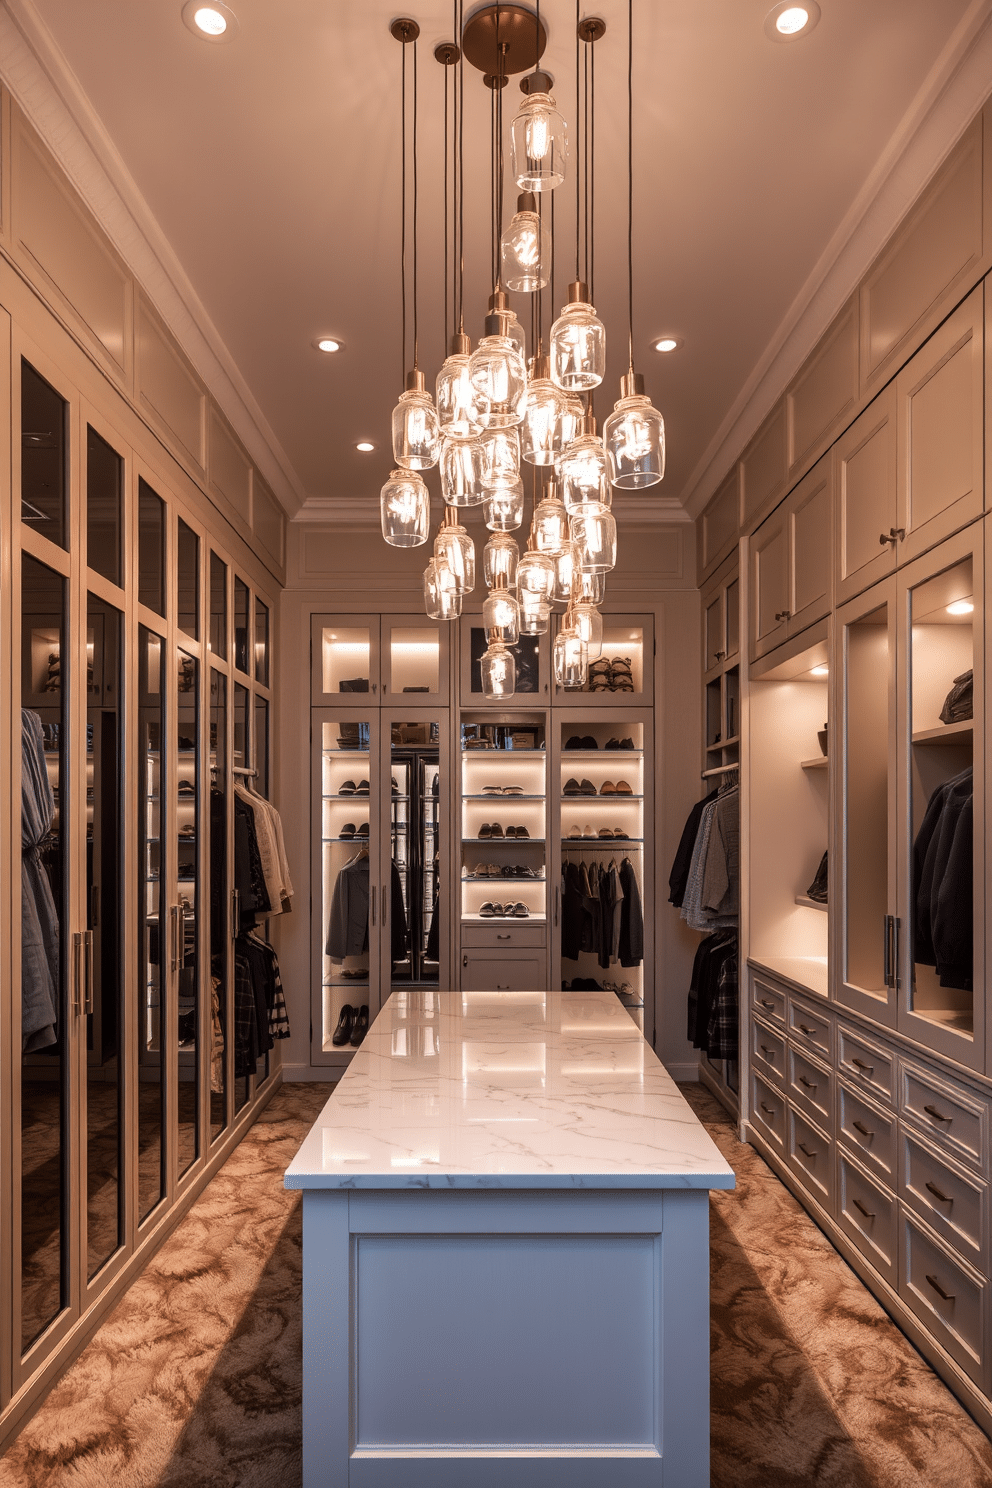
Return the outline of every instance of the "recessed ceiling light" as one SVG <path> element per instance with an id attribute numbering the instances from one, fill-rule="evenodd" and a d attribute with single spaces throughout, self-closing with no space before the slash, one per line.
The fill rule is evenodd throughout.
<path id="1" fill-rule="evenodd" d="M 337 338 L 328 336 L 315 338 L 313 344 L 315 348 L 324 353 L 330 354 L 341 352 L 344 348 L 343 342 Z"/>
<path id="2" fill-rule="evenodd" d="M 823 677 L 829 675 L 829 669 L 825 664 L 812 667 L 810 675 L 817 677 Z"/>
<path id="3" fill-rule="evenodd" d="M 681 347 L 682 343 L 681 339 L 673 336 L 664 336 L 654 341 L 654 349 L 660 353 L 670 353 Z"/>
<path id="4" fill-rule="evenodd" d="M 361 452 L 371 452 L 375 450 L 375 446 L 372 442 L 366 441 L 361 441 L 356 444 L 356 449 Z"/>
<path id="5" fill-rule="evenodd" d="M 804 0 L 797 4 L 790 0 L 784 0 L 770 11 L 765 21 L 765 31 L 769 38 L 781 42 L 794 41 L 805 37 L 811 32 L 820 18 L 820 8 L 815 0 Z"/>
<path id="6" fill-rule="evenodd" d="M 974 605 L 971 599 L 961 599 L 950 604 L 946 607 L 946 611 L 949 615 L 956 616 L 973 613 Z"/>
<path id="7" fill-rule="evenodd" d="M 229 7 L 220 0 L 186 0 L 182 10 L 183 21 L 198 39 L 214 43 L 225 43 L 231 40 L 238 30 L 237 18 Z"/>

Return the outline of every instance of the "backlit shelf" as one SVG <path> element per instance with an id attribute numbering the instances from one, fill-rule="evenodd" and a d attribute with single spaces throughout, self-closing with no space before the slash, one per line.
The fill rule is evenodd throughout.
<path id="1" fill-rule="evenodd" d="M 965 720 L 959 722 L 913 733 L 912 744 L 956 745 L 972 740 L 974 728 L 973 720 Z"/>
<path id="2" fill-rule="evenodd" d="M 805 895 L 795 895 L 795 904 L 802 906 L 807 907 L 827 913 L 828 903 L 816 901 Z"/>
<path id="3" fill-rule="evenodd" d="M 800 765 L 803 770 L 826 770 L 828 767 L 828 760 L 826 756 L 818 757 L 800 761 Z"/>

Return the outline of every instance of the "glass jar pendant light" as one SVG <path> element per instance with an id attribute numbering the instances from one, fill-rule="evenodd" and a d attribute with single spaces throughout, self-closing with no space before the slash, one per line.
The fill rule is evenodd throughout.
<path id="1" fill-rule="evenodd" d="M 573 622 L 580 636 L 586 644 L 588 658 L 591 662 L 601 656 L 603 641 L 603 618 L 596 605 L 574 601 L 572 608 Z"/>
<path id="2" fill-rule="evenodd" d="M 588 286 L 577 279 L 569 287 L 569 301 L 552 327 L 550 342 L 551 377 L 555 384 L 566 392 L 578 392 L 594 388 L 602 382 L 606 363 L 606 330 L 588 299 Z"/>
<path id="3" fill-rule="evenodd" d="M 576 436 L 557 458 L 556 465 L 563 503 L 570 514 L 579 511 L 602 511 L 612 503 L 612 493 L 607 476 L 608 466 L 603 440 L 596 435 L 596 421 L 592 415 L 586 415 L 581 422 Z"/>
<path id="4" fill-rule="evenodd" d="M 545 604 L 550 598 L 554 584 L 555 570 L 554 560 L 550 555 L 531 546 L 534 541 L 533 533 L 526 551 L 520 556 L 516 571 L 516 586 L 521 604 L 526 596 L 532 596 Z"/>
<path id="5" fill-rule="evenodd" d="M 432 558 L 425 569 L 423 582 L 425 606 L 427 617 L 434 620 L 455 619 L 461 615 L 463 602 L 461 594 L 457 594 L 447 589 L 442 589 L 438 579 L 436 560 Z"/>
<path id="6" fill-rule="evenodd" d="M 567 605 L 571 603 L 575 584 L 575 577 L 579 567 L 579 557 L 577 545 L 569 539 L 564 545 L 560 553 L 554 556 L 555 576 L 550 598 L 552 602 Z"/>
<path id="7" fill-rule="evenodd" d="M 424 374 L 415 367 L 407 374 L 406 387 L 393 411 L 392 420 L 392 439 L 395 464 L 407 470 L 424 470 L 436 466 L 440 450 L 440 431 L 437 412 L 431 399 L 425 390 Z"/>
<path id="8" fill-rule="evenodd" d="M 549 359 L 542 354 L 532 358 L 528 383 L 524 416 L 521 428 L 523 458 L 529 463 L 540 466 L 553 464 L 562 447 L 561 442 L 562 430 L 561 415 L 563 396 L 551 380 Z"/>
<path id="9" fill-rule="evenodd" d="M 497 530 L 488 540 L 483 551 L 485 583 L 491 589 L 501 586 L 509 590 L 516 590 L 519 561 L 519 549 L 516 540 L 507 533 Z"/>
<path id="10" fill-rule="evenodd" d="M 483 454 L 482 483 L 488 492 L 512 486 L 520 479 L 521 442 L 518 427 L 485 429 L 479 438 Z"/>
<path id="11" fill-rule="evenodd" d="M 380 498 L 381 526 L 384 539 L 388 545 L 403 548 L 420 546 L 428 540 L 430 521 L 430 504 L 428 488 L 420 475 L 415 471 L 394 469 L 381 489 Z"/>
<path id="12" fill-rule="evenodd" d="M 523 418 L 526 396 L 526 370 L 522 353 L 510 335 L 508 318 L 504 312 L 496 311 L 486 317 L 485 334 L 470 359 L 469 370 L 479 418 L 484 428 L 496 428 L 519 424 Z"/>
<path id="13" fill-rule="evenodd" d="M 524 490 L 522 481 L 518 478 L 515 482 L 501 486 L 495 490 L 487 492 L 483 508 L 485 523 L 490 530 L 507 532 L 518 529 L 522 524 L 524 505 Z"/>
<path id="14" fill-rule="evenodd" d="M 580 568 L 593 572 L 606 572 L 612 569 L 616 564 L 617 534 L 616 521 L 611 511 L 605 509 L 598 512 L 589 511 L 577 512 L 570 518 L 570 532 L 577 549 L 577 561 Z"/>
<path id="15" fill-rule="evenodd" d="M 569 539 L 569 522 L 567 510 L 558 495 L 556 484 L 549 480 L 544 498 L 535 507 L 533 519 L 534 540 L 538 551 L 554 557 L 563 551 Z"/>
<path id="16" fill-rule="evenodd" d="M 490 633 L 488 648 L 483 654 L 480 664 L 483 696 L 494 698 L 505 698 L 513 695 L 516 683 L 515 659 L 511 650 Z"/>
<path id="17" fill-rule="evenodd" d="M 483 478 L 485 461 L 485 452 L 479 438 L 471 436 L 460 437 L 446 435 L 442 437 L 439 464 L 442 498 L 449 506 L 466 507 L 481 504 L 486 494 Z"/>
<path id="18" fill-rule="evenodd" d="M 517 210 L 503 234 L 500 247 L 502 272 L 501 279 L 508 289 L 514 292 L 531 293 L 548 285 L 551 254 L 550 234 L 537 209 L 537 199 L 528 191 L 520 194 L 517 201 Z"/>
<path id="19" fill-rule="evenodd" d="M 576 604 L 586 603 L 598 606 L 602 604 L 605 598 L 606 590 L 606 572 L 588 572 L 577 568 L 573 588 L 573 593 Z"/>
<path id="20" fill-rule="evenodd" d="M 470 338 L 462 333 L 458 333 L 451 338 L 451 351 L 438 373 L 435 388 L 435 400 L 439 425 L 442 435 L 461 437 L 476 435 L 481 432 L 482 425 L 477 412 L 469 369 L 470 354 L 472 349 Z"/>
<path id="21" fill-rule="evenodd" d="M 562 625 L 555 639 L 553 649 L 553 667 L 556 684 L 561 687 L 582 688 L 588 679 L 588 647 L 572 620 L 571 612 L 566 612 Z"/>
<path id="22" fill-rule="evenodd" d="M 475 549 L 471 536 L 457 521 L 451 508 L 447 508 L 444 519 L 435 539 L 434 554 L 438 584 L 444 590 L 459 595 L 471 593 L 475 586 Z"/>
<path id="23" fill-rule="evenodd" d="M 538 595 L 530 591 L 518 591 L 518 601 L 520 613 L 519 625 L 521 635 L 539 635 L 547 632 L 550 624 L 550 605 Z"/>
<path id="24" fill-rule="evenodd" d="M 536 72 L 529 80 L 529 91 L 511 125 L 511 159 L 514 178 L 521 191 L 536 192 L 553 189 L 564 181 L 567 155 L 567 132 L 565 122 L 555 105 L 555 101 L 550 92 L 551 79 L 547 74 Z"/>
<path id="25" fill-rule="evenodd" d="M 508 589 L 499 584 L 492 589 L 483 605 L 483 623 L 489 635 L 501 643 L 509 645 L 515 644 L 519 637 L 519 609 L 517 599 Z"/>
<path id="26" fill-rule="evenodd" d="M 665 432 L 664 419 L 644 394 L 644 377 L 631 369 L 621 380 L 621 396 L 605 423 L 603 441 L 605 445 L 611 484 L 623 489 L 642 489 L 658 483 L 663 479 L 665 471 Z"/>

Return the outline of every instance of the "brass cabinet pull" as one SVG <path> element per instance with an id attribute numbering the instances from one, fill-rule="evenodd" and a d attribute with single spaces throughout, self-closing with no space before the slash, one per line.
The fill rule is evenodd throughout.
<path id="1" fill-rule="evenodd" d="M 954 1294 L 949 1294 L 945 1291 L 936 1278 L 931 1275 L 927 1274 L 926 1280 L 942 1299 L 948 1302 L 953 1302 L 955 1298 Z"/>
<path id="2" fill-rule="evenodd" d="M 85 992 L 84 1011 L 85 1015 L 92 1015 L 94 1011 L 94 940 L 92 930 L 83 932 L 85 953 Z"/>
<path id="3" fill-rule="evenodd" d="M 376 924 L 376 896 L 377 890 L 375 884 L 370 887 L 370 922 L 374 928 Z"/>
<path id="4" fill-rule="evenodd" d="M 854 1206 L 865 1218 L 873 1220 L 876 1216 L 863 1205 L 860 1200 L 856 1198 L 852 1201 Z"/>
<path id="5" fill-rule="evenodd" d="M 880 545 L 890 544 L 894 547 L 896 543 L 905 537 L 905 528 L 899 528 L 891 527 L 888 534 L 882 533 L 879 537 Z"/>
<path id="6" fill-rule="evenodd" d="M 818 1033 L 816 1029 L 811 1028 L 804 1024 L 801 1023 L 798 1025 L 801 1032 L 809 1037 L 814 1037 Z"/>
<path id="7" fill-rule="evenodd" d="M 775 1056 L 775 1052 L 763 1044 L 759 1046 L 761 1051 L 769 1061 L 773 1061 Z"/>
<path id="8" fill-rule="evenodd" d="M 932 1182 L 928 1181 L 925 1184 L 926 1189 L 936 1197 L 941 1203 L 952 1204 L 954 1199 L 941 1192 Z"/>
<path id="9" fill-rule="evenodd" d="M 932 1105 L 924 1105 L 924 1111 L 933 1118 L 943 1123 L 950 1123 L 953 1118 L 945 1116 L 941 1113 Z"/>
<path id="10" fill-rule="evenodd" d="M 72 938 L 72 971 L 71 975 L 73 1011 L 77 1016 L 81 1015 L 82 1009 L 81 982 L 81 958 L 82 936 L 80 932 L 74 932 Z"/>
<path id="11" fill-rule="evenodd" d="M 767 1116 L 774 1116 L 777 1114 L 774 1108 L 770 1108 L 764 1102 L 759 1102 L 760 1108 Z"/>
<path id="12" fill-rule="evenodd" d="M 804 1076 L 799 1076 L 799 1082 L 808 1089 L 812 1090 L 816 1090 L 817 1086 L 815 1082 L 811 1082 Z"/>
<path id="13" fill-rule="evenodd" d="M 768 1009 L 774 1009 L 775 1005 L 774 1000 L 761 999 L 761 1005 Z"/>
<path id="14" fill-rule="evenodd" d="M 511 940 L 512 938 L 511 934 L 500 934 L 498 933 L 496 937 L 499 940 Z"/>
<path id="15" fill-rule="evenodd" d="M 775 620 L 779 622 L 790 618 L 790 611 L 787 609 L 775 613 Z"/>
<path id="16" fill-rule="evenodd" d="M 874 1132 L 871 1131 L 858 1120 L 854 1120 L 852 1124 L 855 1130 L 856 1130 L 869 1140 L 873 1138 Z"/>
<path id="17" fill-rule="evenodd" d="M 851 1063 L 862 1074 L 869 1076 L 873 1075 L 874 1071 L 874 1067 L 866 1064 L 856 1057 L 852 1057 Z"/>
<path id="18" fill-rule="evenodd" d="M 811 1152 L 803 1143 L 799 1142 L 797 1144 L 798 1149 L 804 1153 L 808 1158 L 813 1159 L 817 1156 L 816 1152 Z"/>

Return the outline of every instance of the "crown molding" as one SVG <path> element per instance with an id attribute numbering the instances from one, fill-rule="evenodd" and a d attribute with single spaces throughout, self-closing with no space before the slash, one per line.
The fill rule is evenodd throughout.
<path id="1" fill-rule="evenodd" d="M 59 46 L 31 0 L 2 0 L 0 7 L 0 75 L 25 116 L 72 183 L 194 367 L 290 517 L 306 498 L 302 483 L 172 247 Z"/>
<path id="2" fill-rule="evenodd" d="M 380 527 L 380 509 L 378 497 L 364 495 L 347 498 L 309 496 L 291 518 L 294 523 L 358 529 Z M 692 523 L 692 518 L 675 496 L 655 497 L 648 493 L 639 494 L 615 492 L 611 508 L 620 523 L 622 537 L 624 531 L 653 530 L 658 527 Z M 441 504 L 436 496 L 432 496 L 432 520 L 441 518 Z M 474 512 L 479 509 L 468 508 L 470 525 L 475 527 Z"/>
<path id="3" fill-rule="evenodd" d="M 806 359 L 864 277 L 865 273 L 992 93 L 992 0 L 972 0 L 888 143 L 755 366 L 679 495 L 691 518 L 700 513 Z"/>

